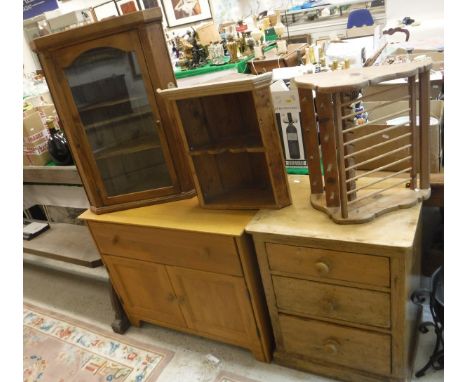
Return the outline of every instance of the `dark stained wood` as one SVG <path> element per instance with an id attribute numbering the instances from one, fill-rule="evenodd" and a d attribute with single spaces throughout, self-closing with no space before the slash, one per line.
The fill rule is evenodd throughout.
<path id="1" fill-rule="evenodd" d="M 23 248 L 24 252 L 31 253 L 40 256 L 46 257 L 93 268 L 103 265 L 97 249 L 89 233 L 87 227 L 79 225 L 63 223 L 50 223 L 50 229 L 29 241 L 23 240 Z"/>
<path id="2" fill-rule="evenodd" d="M 278 132 L 276 128 L 269 88 L 271 74 L 260 76 L 248 76 L 239 80 L 224 81 L 213 84 L 202 84 L 187 88 L 158 90 L 159 96 L 173 103 L 177 109 L 176 117 L 183 139 L 200 201 L 200 205 L 207 208 L 231 209 L 280 208 L 290 204 L 290 199 L 283 156 Z"/>
<path id="3" fill-rule="evenodd" d="M 25 166 L 23 169 L 23 183 L 31 183 L 54 184 L 82 185 L 82 182 L 78 172 L 76 166 Z"/>
<path id="4" fill-rule="evenodd" d="M 336 207 L 340 206 L 339 180 L 337 156 L 336 151 L 336 141 L 332 100 L 331 95 L 325 94 L 317 93 L 316 105 L 319 118 L 320 139 L 324 166 L 324 178 L 326 197 L 326 202 L 328 207 Z"/>
<path id="5" fill-rule="evenodd" d="M 428 149 L 430 145 L 429 138 L 430 112 L 430 99 L 429 95 L 430 81 L 430 70 L 419 72 L 419 107 L 420 141 L 419 139 L 420 146 L 419 150 L 420 158 L 420 189 L 428 189 L 430 186 L 430 153 Z"/>
<path id="6" fill-rule="evenodd" d="M 307 160 L 312 193 L 322 194 L 323 190 L 323 181 L 321 169 L 321 164 L 318 137 L 318 132 L 316 120 L 315 106 L 312 95 L 312 91 L 307 89 L 298 89 L 301 113 L 301 125 L 303 132 L 303 138 L 307 155 Z"/>
<path id="7" fill-rule="evenodd" d="M 35 46 L 42 64 L 57 111 L 63 123 L 65 132 L 92 209 L 95 213 L 101 213 L 189 197 L 194 195 L 193 183 L 186 157 L 183 152 L 181 138 L 170 108 L 166 103 L 156 100 L 155 94 L 156 88 L 166 88 L 170 82 L 175 81 L 161 25 L 161 12 L 159 8 L 152 9 L 89 25 L 35 40 Z M 148 102 L 147 110 L 149 119 L 140 123 L 151 124 L 159 137 L 160 145 L 142 145 L 128 149 L 136 153 L 135 162 L 140 161 L 139 170 L 129 168 L 129 163 L 125 164 L 120 160 L 108 159 L 104 164 L 101 152 L 100 157 L 95 157 L 64 72 L 76 59 L 79 55 L 92 49 L 112 47 L 128 52 L 133 52 L 135 63 L 140 68 L 139 75 L 143 80 Z M 161 161 L 166 166 L 169 180 L 159 186 L 152 182 L 150 186 L 145 187 L 144 180 L 150 170 L 141 166 L 145 156 L 150 163 L 153 173 L 160 173 L 156 161 Z M 131 185 L 137 179 L 142 179 L 141 188 L 134 191 L 124 185 L 126 181 Z M 110 191 L 105 187 L 104 178 L 112 178 L 117 191 Z M 92 113 L 92 107 L 85 108 Z M 101 162 L 99 168 L 97 163 L 98 158 Z M 120 173 L 125 173 L 127 177 L 123 177 Z M 157 148 L 158 155 L 153 155 Z"/>
<path id="8" fill-rule="evenodd" d="M 109 290 L 110 298 L 113 310 L 114 310 L 115 318 L 111 325 L 113 331 L 119 334 L 124 334 L 130 326 L 130 322 L 122 306 L 121 301 L 114 288 L 110 280 L 109 282 Z"/>

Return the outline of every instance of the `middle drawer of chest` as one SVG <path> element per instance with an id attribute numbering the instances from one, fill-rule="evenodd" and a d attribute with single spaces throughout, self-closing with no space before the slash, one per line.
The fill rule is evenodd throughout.
<path id="1" fill-rule="evenodd" d="M 273 275 L 272 279 L 278 308 L 282 312 L 314 318 L 326 318 L 385 328 L 389 328 L 391 323 L 390 316 L 390 297 L 388 293 L 322 283 Z"/>

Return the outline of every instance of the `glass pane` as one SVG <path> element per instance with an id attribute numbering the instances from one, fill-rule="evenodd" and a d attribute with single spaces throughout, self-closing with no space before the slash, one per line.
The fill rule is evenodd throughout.
<path id="1" fill-rule="evenodd" d="M 148 190 L 173 185 L 166 165 L 155 123 L 147 97 L 137 58 L 134 52 L 126 52 L 113 48 L 98 48 L 82 53 L 65 72 L 71 91 L 108 195 L 111 196 Z"/>

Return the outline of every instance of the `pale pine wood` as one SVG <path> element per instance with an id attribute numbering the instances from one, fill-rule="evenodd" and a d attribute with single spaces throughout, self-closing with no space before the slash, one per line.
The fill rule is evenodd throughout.
<path id="1" fill-rule="evenodd" d="M 189 199 L 163 204 L 155 205 L 115 212 L 109 214 L 97 215 L 88 210 L 83 213 L 79 218 L 89 221 L 114 223 L 127 225 L 160 228 L 165 228 L 178 231 L 181 230 L 221 235 L 236 236 L 241 236 L 245 227 L 256 214 L 256 210 L 223 211 L 211 210 L 200 208 L 196 197 Z"/>
<path id="2" fill-rule="evenodd" d="M 248 292 L 243 278 L 217 274 L 175 267 L 167 267 L 172 284 L 177 295 L 183 313 L 189 327 L 201 334 L 208 333 L 226 341 L 249 348 L 251 339 L 257 336 L 254 322 L 252 309 L 246 298 Z"/>
<path id="3" fill-rule="evenodd" d="M 101 252 L 107 254 L 123 257 L 127 257 L 171 265 L 179 265 L 201 270 L 242 276 L 242 269 L 234 241 L 231 237 L 223 236 L 214 236 L 209 234 L 186 232 L 182 235 L 178 232 L 169 230 L 104 223 L 88 222 Z"/>
<path id="4" fill-rule="evenodd" d="M 350 382 L 377 381 L 405 382 L 410 378 L 414 352 L 414 332 L 418 318 L 409 297 L 412 291 L 419 285 L 420 241 L 420 219 L 421 205 L 382 216 L 379 220 L 355 226 L 336 225 L 324 215 L 307 205 L 307 195 L 310 189 L 308 176 L 289 176 L 293 205 L 278 211 L 261 210 L 246 228 L 253 236 L 276 343 L 274 359 L 277 363 Z M 380 276 L 371 282 L 384 285 L 370 285 L 368 277 L 375 270 Z M 356 183 L 358 187 L 368 178 L 359 178 Z M 339 267 L 340 275 L 332 274 Z M 391 183 L 391 178 L 381 183 Z"/>
<path id="5" fill-rule="evenodd" d="M 272 276 L 276 296 L 278 309 L 282 312 L 320 319 L 332 319 L 339 320 L 343 323 L 357 323 L 386 328 L 390 328 L 390 295 L 386 293 L 339 286 L 286 277 Z"/>
<path id="6" fill-rule="evenodd" d="M 389 335 L 378 333 L 373 333 L 356 329 L 352 329 L 332 324 L 317 321 L 298 318 L 280 314 L 279 321 L 284 335 L 286 351 L 308 357 L 312 359 L 316 359 L 376 373 L 389 374 L 391 370 L 390 358 L 391 352 L 391 339 Z"/>
<path id="7" fill-rule="evenodd" d="M 295 77 L 294 81 L 299 88 L 313 89 L 319 92 L 330 94 L 344 91 L 357 90 L 385 81 L 391 80 L 403 77 L 410 77 L 416 75 L 422 70 L 430 67 L 432 63 L 432 59 L 427 59 L 422 61 L 407 63 L 367 67 L 363 68 L 354 68 L 337 71 L 322 72 L 311 75 L 306 75 Z"/>
<path id="8" fill-rule="evenodd" d="M 111 280 L 115 284 L 125 312 L 132 325 L 139 326 L 142 321 L 248 348 L 258 361 L 267 362 L 271 360 L 273 342 L 266 304 L 251 242 L 244 232 L 245 226 L 257 211 L 213 211 L 200 208 L 195 198 L 187 200 L 100 215 L 88 211 L 80 217 L 86 220 L 106 265 L 110 260 L 120 264 L 115 271 L 110 273 Z M 174 297 L 166 292 L 170 305 L 176 305 L 182 312 L 183 321 L 176 319 L 170 321 L 165 300 L 162 304 L 165 310 L 161 314 L 157 304 L 162 295 L 156 283 L 162 283 L 166 289 L 172 288 Z M 134 308 L 134 301 L 143 296 L 158 296 L 144 300 L 142 309 Z"/>
<path id="9" fill-rule="evenodd" d="M 187 326 L 179 306 L 178 301 L 171 284 L 165 266 L 153 263 L 127 259 L 113 256 L 104 255 L 103 258 L 110 275 L 113 284 L 122 300 L 125 311 L 132 317 L 138 317 L 138 320 L 150 319 L 165 323 L 170 323 L 179 326 Z"/>
<path id="10" fill-rule="evenodd" d="M 53 223 L 49 222 L 50 229 L 29 241 L 23 239 L 23 248 L 24 252 L 34 254 L 40 256 L 80 265 L 92 268 L 102 265 L 99 254 L 86 227 L 79 225 L 63 223 Z"/>
<path id="11" fill-rule="evenodd" d="M 390 286 L 390 271 L 388 258 L 384 257 L 361 255 L 361 254 L 319 249 L 301 246 L 296 246 L 272 243 L 266 243 L 266 250 L 271 271 L 281 271 L 301 275 L 307 275 L 320 278 L 324 280 L 332 279 L 386 287 Z"/>

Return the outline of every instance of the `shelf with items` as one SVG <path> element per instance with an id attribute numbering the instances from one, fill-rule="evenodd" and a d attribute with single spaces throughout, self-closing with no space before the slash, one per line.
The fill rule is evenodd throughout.
<path id="1" fill-rule="evenodd" d="M 88 105 L 84 106 L 79 106 L 77 105 L 80 113 L 84 112 L 93 111 L 97 109 L 108 108 L 122 105 L 123 104 L 130 103 L 141 100 L 144 100 L 144 97 L 127 97 L 119 99 L 107 101 L 108 100 L 97 103 L 92 103 Z"/>

